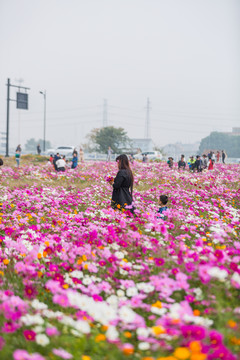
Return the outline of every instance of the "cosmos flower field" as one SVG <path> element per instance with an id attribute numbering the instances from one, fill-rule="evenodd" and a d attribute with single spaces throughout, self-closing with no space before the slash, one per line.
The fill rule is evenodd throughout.
<path id="1" fill-rule="evenodd" d="M 213 171 L 202 173 L 179 172 L 175 167 L 172 171 L 163 163 L 133 164 L 135 180 L 134 188 L 135 214 L 110 209 L 111 187 L 106 178 L 117 174 L 116 164 L 88 162 L 62 174 L 57 173 L 50 167 L 42 165 L 36 166 L 2 167 L 0 171 L 0 360 L 30 360 L 57 359 L 96 360 L 130 359 L 139 360 L 237 360 L 240 352 L 240 165 L 216 165 Z M 167 220 L 157 217 L 157 199 L 162 193 L 169 196 Z"/>

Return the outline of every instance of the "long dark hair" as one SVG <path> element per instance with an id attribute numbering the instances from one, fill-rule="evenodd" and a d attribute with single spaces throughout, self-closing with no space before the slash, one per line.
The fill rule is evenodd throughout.
<path id="1" fill-rule="evenodd" d="M 131 169 L 130 166 L 128 158 L 126 154 L 120 154 L 116 159 L 117 163 L 118 161 L 118 166 L 119 170 L 125 169 L 129 175 L 131 179 L 131 183 L 130 187 L 131 191 L 131 194 L 132 196 L 133 188 L 134 177 Z"/>

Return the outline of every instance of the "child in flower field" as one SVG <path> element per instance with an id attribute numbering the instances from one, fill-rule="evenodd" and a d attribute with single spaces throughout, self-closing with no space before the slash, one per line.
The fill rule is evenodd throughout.
<path id="1" fill-rule="evenodd" d="M 157 217 L 164 219 L 165 221 L 166 217 L 166 215 L 165 217 L 164 212 L 168 210 L 168 207 L 166 205 L 168 202 L 168 196 L 166 195 L 160 195 L 158 203 L 160 206 L 158 212 L 160 215 Z"/>

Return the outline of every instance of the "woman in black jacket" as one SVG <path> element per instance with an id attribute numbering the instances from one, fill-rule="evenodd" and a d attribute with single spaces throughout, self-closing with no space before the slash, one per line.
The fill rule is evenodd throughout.
<path id="1" fill-rule="evenodd" d="M 132 200 L 133 180 L 134 182 L 133 174 L 130 167 L 127 155 L 123 154 L 117 157 L 116 160 L 118 164 L 118 168 L 119 170 L 114 180 L 113 185 L 113 189 L 111 205 L 113 209 L 123 209 L 127 207 L 132 213 L 135 209 L 132 205 Z"/>

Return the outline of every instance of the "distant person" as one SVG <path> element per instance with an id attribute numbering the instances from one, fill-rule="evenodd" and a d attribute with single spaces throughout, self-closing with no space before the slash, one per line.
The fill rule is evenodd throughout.
<path id="1" fill-rule="evenodd" d="M 220 157 L 220 152 L 218 150 L 217 153 L 216 157 L 217 163 L 219 163 Z"/>
<path id="2" fill-rule="evenodd" d="M 3 164 L 3 161 L 0 157 L 0 166 L 4 165 Z"/>
<path id="3" fill-rule="evenodd" d="M 54 155 L 50 154 L 49 160 L 53 165 L 53 156 Z"/>
<path id="4" fill-rule="evenodd" d="M 53 159 L 53 163 L 55 170 L 57 170 L 57 166 L 56 163 L 60 158 L 61 160 L 60 154 L 58 153 L 56 154 L 55 154 Z"/>
<path id="5" fill-rule="evenodd" d="M 133 184 L 134 180 L 132 171 L 130 167 L 127 155 L 123 154 L 117 157 L 116 160 L 118 167 L 118 172 L 115 178 L 109 183 L 113 185 L 112 199 L 111 202 L 111 207 L 114 209 L 124 210 L 129 210 L 134 213 L 134 208 L 132 204 L 133 200 L 132 198 Z"/>
<path id="6" fill-rule="evenodd" d="M 189 160 L 188 161 L 189 169 L 190 171 L 193 170 L 195 161 L 193 156 L 190 156 Z"/>
<path id="7" fill-rule="evenodd" d="M 202 167 L 203 169 L 207 169 L 208 165 L 208 161 L 207 156 L 206 154 L 203 154 Z"/>
<path id="8" fill-rule="evenodd" d="M 78 163 L 77 153 L 75 152 L 74 151 L 73 156 L 71 168 L 74 169 L 77 167 Z"/>
<path id="9" fill-rule="evenodd" d="M 165 221 L 166 217 L 164 214 L 168 209 L 168 207 L 166 206 L 168 202 L 168 196 L 166 195 L 161 195 L 159 198 L 159 199 L 158 203 L 160 207 L 159 206 L 158 214 L 161 214 L 157 217 L 164 219 Z"/>
<path id="10" fill-rule="evenodd" d="M 178 170 L 185 170 L 186 164 L 185 160 L 184 155 L 181 155 L 181 158 L 178 162 Z"/>
<path id="11" fill-rule="evenodd" d="M 22 151 L 21 146 L 20 144 L 19 144 L 16 149 L 16 153 L 17 151 L 21 154 Z"/>
<path id="12" fill-rule="evenodd" d="M 170 169 L 171 168 L 172 170 L 173 166 L 173 158 L 171 157 L 169 157 L 167 163 Z"/>
<path id="13" fill-rule="evenodd" d="M 37 146 L 37 151 L 38 155 L 41 155 L 41 148 L 39 143 Z"/>
<path id="14" fill-rule="evenodd" d="M 142 162 L 145 163 L 149 162 L 148 161 L 148 155 L 147 154 L 143 154 Z"/>
<path id="15" fill-rule="evenodd" d="M 210 158 L 208 162 L 208 170 L 213 170 L 214 164 L 213 160 Z"/>
<path id="16" fill-rule="evenodd" d="M 74 156 L 75 153 L 76 155 L 77 156 L 78 156 L 78 152 L 77 152 L 76 148 L 75 148 L 72 154 Z"/>
<path id="17" fill-rule="evenodd" d="M 108 162 L 111 161 L 112 150 L 110 146 L 108 148 L 107 160 Z"/>
<path id="18" fill-rule="evenodd" d="M 66 167 L 65 157 L 63 158 L 59 158 L 56 162 L 57 171 L 60 172 L 64 172 Z"/>
<path id="19" fill-rule="evenodd" d="M 84 152 L 82 148 L 80 148 L 79 155 L 79 160 L 80 162 L 84 162 Z"/>
<path id="20" fill-rule="evenodd" d="M 20 165 L 20 158 L 21 154 L 19 150 L 16 150 L 15 154 L 16 166 L 19 167 Z"/>
<path id="21" fill-rule="evenodd" d="M 212 155 L 212 151 L 210 151 L 207 156 L 209 158 L 207 159 L 211 159 Z"/>
<path id="22" fill-rule="evenodd" d="M 185 155 L 183 154 L 182 153 L 181 158 L 186 164 L 186 162 Z"/>
<path id="23" fill-rule="evenodd" d="M 196 160 L 194 164 L 194 170 L 197 170 L 197 172 L 201 172 L 202 171 L 203 163 L 201 158 L 198 154 L 196 157 Z"/>
<path id="24" fill-rule="evenodd" d="M 212 152 L 212 157 L 211 157 L 213 162 L 216 162 L 216 157 L 214 152 Z"/>
<path id="25" fill-rule="evenodd" d="M 226 154 L 226 153 L 223 149 L 222 151 L 222 163 L 225 164 Z"/>

